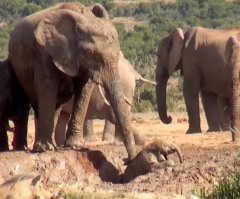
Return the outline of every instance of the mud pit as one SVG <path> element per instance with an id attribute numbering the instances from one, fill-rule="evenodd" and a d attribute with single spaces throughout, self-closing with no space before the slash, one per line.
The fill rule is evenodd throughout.
<path id="1" fill-rule="evenodd" d="M 156 113 L 150 113 L 146 114 L 133 114 L 132 123 L 139 128 L 139 131 L 147 136 L 149 142 L 157 138 L 168 140 L 178 144 L 182 151 L 184 160 L 184 164 L 180 164 L 177 156 L 172 155 L 168 156 L 178 165 L 175 167 L 157 171 L 143 176 L 139 176 L 128 184 L 120 184 L 121 174 L 124 169 L 123 162 L 123 158 L 127 157 L 126 151 L 123 145 L 116 146 L 109 142 L 101 142 L 101 132 L 103 128 L 103 121 L 98 120 L 94 122 L 97 141 L 92 143 L 86 143 L 86 149 L 76 150 L 61 149 L 56 152 L 37 153 L 21 152 L 8 152 L 0 153 L 0 182 L 15 175 L 25 173 L 41 174 L 47 187 L 54 189 L 65 189 L 90 190 L 95 191 L 99 190 L 108 192 L 110 190 L 119 193 L 130 193 L 134 192 L 145 193 L 150 193 L 157 197 L 175 194 L 189 195 L 195 188 L 199 189 L 204 186 L 206 190 L 211 190 L 214 183 L 228 170 L 234 170 L 234 161 L 239 161 L 239 143 L 235 143 L 231 142 L 231 132 L 211 133 L 206 133 L 207 129 L 207 125 L 204 117 L 202 114 L 202 134 L 185 135 L 188 125 L 186 114 L 172 114 L 174 122 L 170 125 L 165 125 L 160 122 Z M 30 134 L 28 139 L 31 147 L 33 140 L 33 120 L 30 119 L 29 126 Z M 12 133 L 9 133 L 10 138 Z"/>

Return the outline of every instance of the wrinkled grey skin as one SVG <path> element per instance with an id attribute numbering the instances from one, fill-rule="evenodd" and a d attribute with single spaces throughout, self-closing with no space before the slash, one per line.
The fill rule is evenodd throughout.
<path id="1" fill-rule="evenodd" d="M 158 169 L 165 169 L 163 168 L 174 166 L 174 163 L 170 160 L 168 160 L 167 155 L 177 152 L 179 159 L 182 164 L 183 160 L 183 159 L 181 151 L 179 147 L 175 144 L 168 142 L 167 142 L 160 140 L 156 140 L 151 143 L 143 148 L 133 160 L 129 163 L 124 172 L 123 178 L 125 183 L 129 182 L 138 176 L 141 175 L 148 174 L 146 173 L 152 172 Z"/>
<path id="2" fill-rule="evenodd" d="M 54 150 L 55 146 L 55 142 L 53 136 L 54 119 L 55 111 L 59 106 L 67 101 L 75 94 L 74 103 L 74 107 L 68 129 L 67 138 L 65 145 L 81 147 L 83 143 L 82 136 L 82 130 L 87 108 L 94 83 L 101 84 L 104 88 L 115 113 L 117 122 L 123 136 L 129 159 L 132 159 L 136 154 L 135 145 L 130 122 L 130 114 L 119 84 L 119 75 L 117 67 L 120 49 L 117 32 L 110 20 L 103 16 L 96 16 L 87 8 L 79 3 L 63 3 L 36 13 L 25 18 L 17 25 L 11 34 L 9 44 L 9 59 L 13 67 L 17 77 L 28 97 L 36 115 L 37 123 L 36 139 L 34 145 L 34 151 Z M 101 5 L 96 5 L 97 9 L 101 9 Z"/>
<path id="3" fill-rule="evenodd" d="M 27 126 L 28 122 L 29 104 L 27 97 L 23 91 L 13 71 L 13 69 L 9 61 L 5 60 L 6 61 L 0 61 L 0 119 L 0 151 L 4 151 L 9 150 L 7 130 L 8 126 L 8 120 L 12 120 L 14 125 L 13 149 L 16 150 L 24 150 L 27 146 Z"/>
<path id="4" fill-rule="evenodd" d="M 87 141 L 94 141 L 93 126 L 93 119 L 105 119 L 105 125 L 103 135 L 103 140 L 107 141 L 113 139 L 115 132 L 115 128 L 114 124 L 116 123 L 114 114 L 112 108 L 105 103 L 103 99 L 102 99 L 96 86 L 95 86 L 91 97 L 87 112 L 86 119 L 84 126 L 84 139 Z M 136 81 L 144 82 L 149 83 L 155 85 L 155 83 L 145 79 L 138 73 L 134 70 L 133 66 L 129 62 L 129 61 L 125 59 L 122 53 L 120 53 L 119 62 L 118 61 L 120 79 L 120 83 L 122 87 L 124 96 L 127 98 L 130 103 L 132 103 L 133 96 L 134 94 Z M 62 145 L 64 143 L 66 130 L 70 115 L 72 111 L 73 103 L 73 98 L 69 102 L 63 105 L 56 125 L 55 132 L 55 136 L 56 142 L 58 146 Z M 146 138 L 138 133 L 137 129 L 134 128 L 133 134 L 134 134 L 136 144 L 140 145 L 144 144 Z M 122 140 L 119 133 L 115 133 L 119 136 L 116 139 Z M 129 111 L 131 107 L 129 104 Z"/>
<path id="5" fill-rule="evenodd" d="M 230 89 L 232 89 L 231 97 L 232 113 L 231 117 L 232 121 L 231 129 L 232 133 L 232 140 L 235 141 L 240 138 L 239 137 L 240 130 L 239 103 L 239 80 L 240 60 L 240 42 L 238 42 L 236 38 L 232 37 L 230 37 L 227 42 L 226 44 L 225 53 L 226 59 L 229 60 L 229 67 L 232 68 L 232 75 Z"/>
<path id="6" fill-rule="evenodd" d="M 230 102 L 231 91 L 229 88 L 229 83 L 231 80 L 231 69 L 225 57 L 225 46 L 227 41 L 230 36 L 233 36 L 239 39 L 240 30 L 240 26 L 236 26 L 225 30 L 217 30 L 195 27 L 190 29 L 184 33 L 180 28 L 176 28 L 168 35 L 162 39 L 159 45 L 157 54 L 158 58 L 156 72 L 156 80 L 157 84 L 156 89 L 159 118 L 166 124 L 170 124 L 172 120 L 170 116 L 167 115 L 166 104 L 166 87 L 168 79 L 172 74 L 175 71 L 180 69 L 184 78 L 183 93 L 188 114 L 189 120 L 189 128 L 186 133 L 201 133 L 199 107 L 199 94 L 201 93 L 203 105 L 209 127 L 208 132 L 214 131 L 218 131 L 222 129 L 227 130 L 229 129 L 231 111 L 229 106 Z"/>

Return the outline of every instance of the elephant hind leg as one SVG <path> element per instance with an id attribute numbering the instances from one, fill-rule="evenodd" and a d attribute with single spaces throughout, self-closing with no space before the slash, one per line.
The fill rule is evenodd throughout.
<path id="1" fill-rule="evenodd" d="M 84 123 L 83 134 L 84 140 L 88 142 L 94 142 L 95 140 L 95 138 L 93 128 L 93 120 L 87 119 L 86 119 Z"/>
<path id="2" fill-rule="evenodd" d="M 139 133 L 137 129 L 133 127 L 132 129 L 135 142 L 135 144 L 140 146 L 143 145 L 144 145 L 144 142 L 145 144 L 147 138 L 143 135 Z M 119 129 L 116 129 L 115 133 L 115 137 L 114 142 L 115 144 L 119 144 L 119 142 L 123 142 L 123 138 L 121 133 Z"/>
<path id="3" fill-rule="evenodd" d="M 105 141 L 109 141 L 113 140 L 115 132 L 115 125 L 110 122 L 110 121 L 106 119 L 105 122 L 103 133 L 103 135 L 102 140 Z"/>

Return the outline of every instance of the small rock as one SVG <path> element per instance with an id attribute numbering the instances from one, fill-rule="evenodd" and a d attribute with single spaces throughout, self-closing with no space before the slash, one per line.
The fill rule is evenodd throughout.
<path id="1" fill-rule="evenodd" d="M 186 198 L 188 199 L 199 199 L 197 196 L 191 195 L 188 197 Z"/>

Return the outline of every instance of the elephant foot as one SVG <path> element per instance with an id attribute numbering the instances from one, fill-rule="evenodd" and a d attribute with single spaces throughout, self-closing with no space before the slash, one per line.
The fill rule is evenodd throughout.
<path id="1" fill-rule="evenodd" d="M 202 133 L 201 129 L 198 128 L 198 129 L 193 128 L 195 129 L 191 128 L 189 128 L 187 132 L 185 133 L 188 134 L 193 134 L 198 133 Z"/>
<path id="2" fill-rule="evenodd" d="M 0 146 L 0 152 L 7 151 L 9 150 L 8 144 L 7 146 Z"/>
<path id="3" fill-rule="evenodd" d="M 212 132 L 217 132 L 222 130 L 218 127 L 219 128 L 210 128 L 206 131 L 209 132 L 211 133 Z"/>
<path id="4" fill-rule="evenodd" d="M 123 141 L 121 137 L 115 137 L 114 140 L 113 144 L 118 146 L 123 145 Z"/>
<path id="5" fill-rule="evenodd" d="M 55 144 L 53 142 L 45 141 L 38 141 L 34 144 L 33 151 L 36 152 L 41 152 L 50 151 L 54 151 L 56 148 Z"/>
<path id="6" fill-rule="evenodd" d="M 84 140 L 80 137 L 82 136 L 76 135 L 75 136 L 73 135 L 69 137 L 68 137 L 65 142 L 65 145 L 63 146 L 67 147 L 76 148 L 80 148 L 84 146 L 85 145 Z"/>
<path id="7" fill-rule="evenodd" d="M 18 146 L 14 147 L 14 150 L 21 151 L 23 151 L 27 149 L 27 146 L 25 145 L 20 145 L 22 146 Z"/>
<path id="8" fill-rule="evenodd" d="M 110 141 L 114 139 L 114 136 L 112 132 L 109 132 L 107 131 L 103 133 L 102 141 Z"/>
<path id="9" fill-rule="evenodd" d="M 231 130 L 231 125 L 229 124 L 222 124 L 220 127 L 220 131 L 227 131 Z"/>
<path id="10" fill-rule="evenodd" d="M 93 135 L 86 135 L 88 136 L 84 136 L 84 140 L 87 142 L 94 142 L 95 140 L 95 136 Z"/>

